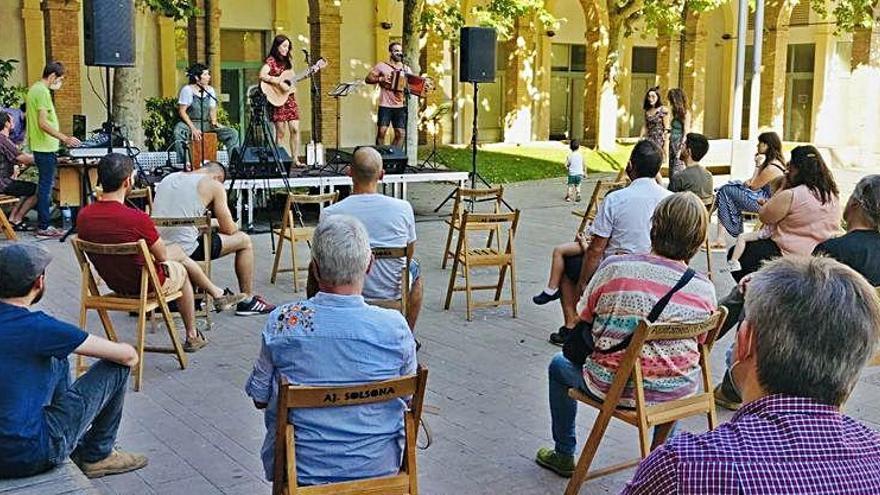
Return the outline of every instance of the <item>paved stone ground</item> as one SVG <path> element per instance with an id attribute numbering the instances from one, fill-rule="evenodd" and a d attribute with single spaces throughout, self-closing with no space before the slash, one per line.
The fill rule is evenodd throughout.
<path id="1" fill-rule="evenodd" d="M 563 187 L 559 179 L 508 186 L 506 195 L 512 205 L 524 211 L 517 242 L 519 318 L 512 318 L 509 308 L 476 311 L 473 322 L 465 321 L 464 295 L 456 295 L 451 311 L 441 309 L 449 272 L 439 270 L 446 230 L 440 216 L 430 211 L 452 188 L 438 185 L 415 186 L 409 193 L 417 212 L 418 250 L 426 283 L 425 306 L 417 330 L 423 346 L 418 358 L 430 369 L 424 418 L 433 433 L 433 445 L 418 456 L 422 494 L 561 494 L 567 481 L 534 465 L 533 456 L 538 447 L 552 445 L 547 402 L 546 367 L 552 355 L 560 350 L 546 341 L 547 334 L 562 323 L 557 305 L 534 306 L 529 298 L 545 286 L 550 247 L 571 239 L 578 220 L 568 213 L 573 206 L 562 201 Z M 259 333 L 265 318 L 219 315 L 208 337 L 212 344 L 190 358 L 190 366 L 182 372 L 168 355 L 147 355 L 143 392 L 129 392 L 118 445 L 148 454 L 151 464 L 139 472 L 101 479 L 98 486 L 108 494 L 269 494 L 271 486 L 262 480 L 259 450 L 264 434 L 262 414 L 254 409 L 242 389 L 259 348 Z M 79 277 L 69 245 L 45 241 L 56 257 L 49 270 L 48 291 L 41 308 L 69 322 L 78 320 Z M 880 370 L 866 370 L 847 407 L 848 413 L 880 429 Z M 595 465 L 599 467 L 638 456 L 638 443 L 635 430 L 614 420 L 601 446 Z M 289 276 L 276 286 L 267 284 L 272 261 L 267 234 L 254 237 L 258 251 L 256 286 L 270 300 L 281 303 L 295 298 Z M 586 483 L 581 493 L 616 493 L 632 474 L 633 470 Z M 220 284 L 234 285 L 231 261 L 215 263 L 215 278 Z M 585 438 L 596 412 L 582 406 L 578 419 L 580 440 Z M 731 340 L 730 335 L 718 345 L 711 360 L 715 378 L 720 376 L 723 352 Z M 123 338 L 133 338 L 133 319 L 121 314 L 113 316 Z M 717 294 L 725 294 L 733 284 L 728 274 L 716 273 Z M 846 170 L 842 188 L 848 192 L 861 173 Z M 705 431 L 705 419 L 695 418 L 684 424 L 686 430 Z M 88 327 L 93 333 L 100 332 L 96 316 L 91 314 Z M 705 269 L 705 255 L 700 253 L 694 261 L 695 268 Z M 148 336 L 151 341 L 162 342 L 162 332 Z M 714 266 L 721 266 L 722 254 L 714 253 Z M 725 422 L 731 415 L 722 411 L 719 418 Z"/>

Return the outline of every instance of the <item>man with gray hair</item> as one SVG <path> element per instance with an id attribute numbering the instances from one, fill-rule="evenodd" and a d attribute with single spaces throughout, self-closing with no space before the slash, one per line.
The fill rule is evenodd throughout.
<path id="1" fill-rule="evenodd" d="M 324 216 L 316 228 L 312 242 L 312 270 L 317 279 L 319 292 L 309 299 L 281 305 L 271 313 L 263 330 L 261 352 L 246 385 L 246 391 L 258 409 L 265 409 L 266 434 L 261 455 L 267 479 L 272 480 L 276 431 L 278 377 L 283 375 L 291 383 L 303 385 L 326 385 L 343 386 L 391 379 L 416 373 L 415 341 L 404 317 L 398 312 L 366 304 L 362 295 L 364 280 L 371 269 L 372 259 L 368 235 L 359 220 L 347 215 Z M 298 483 L 305 486 L 396 474 L 400 467 L 404 401 L 395 400 L 373 404 L 335 408 L 297 409 L 288 418 L 296 427 L 296 460 Z"/>
<path id="2" fill-rule="evenodd" d="M 880 324 L 880 304 L 872 287 L 854 270 L 830 258 L 791 255 L 769 262 L 749 280 L 745 295 L 746 318 L 740 326 L 736 340 L 732 377 L 743 395 L 744 405 L 729 422 L 701 435 L 683 433 L 671 439 L 644 460 L 623 494 L 712 493 L 741 493 L 744 486 L 752 493 L 845 494 L 880 494 L 880 434 L 840 412 L 877 344 Z"/>
<path id="3" fill-rule="evenodd" d="M 880 175 L 869 175 L 862 178 L 856 186 L 845 207 L 843 215 L 847 228 L 847 233 L 843 236 L 820 243 L 812 254 L 825 254 L 849 266 L 861 274 L 875 287 L 880 286 Z"/>

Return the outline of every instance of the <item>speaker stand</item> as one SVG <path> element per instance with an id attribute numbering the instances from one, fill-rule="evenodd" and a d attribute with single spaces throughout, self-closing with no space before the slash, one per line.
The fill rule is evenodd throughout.
<path id="1" fill-rule="evenodd" d="M 476 189 L 478 181 L 486 187 L 491 188 L 491 184 L 478 172 L 477 163 L 478 115 L 479 108 L 478 99 L 478 83 L 472 80 L 473 90 L 473 97 L 474 107 L 472 126 L 471 153 L 471 171 L 469 174 L 471 189 Z M 455 196 L 455 189 L 433 210 L 437 213 L 443 206 Z M 501 198 L 501 202 L 509 209 L 513 211 L 512 207 L 505 199 Z M 473 209 L 473 203 L 470 203 L 470 208 Z"/>

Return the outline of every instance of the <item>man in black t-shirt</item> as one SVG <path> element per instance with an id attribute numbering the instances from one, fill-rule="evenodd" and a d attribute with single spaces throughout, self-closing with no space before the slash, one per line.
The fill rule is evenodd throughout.
<path id="1" fill-rule="evenodd" d="M 862 178 L 856 186 L 845 208 L 843 215 L 847 225 L 847 233 L 840 237 L 827 240 L 816 247 L 813 254 L 825 254 L 849 266 L 864 276 L 870 284 L 876 287 L 880 286 L 880 175 L 869 175 Z"/>

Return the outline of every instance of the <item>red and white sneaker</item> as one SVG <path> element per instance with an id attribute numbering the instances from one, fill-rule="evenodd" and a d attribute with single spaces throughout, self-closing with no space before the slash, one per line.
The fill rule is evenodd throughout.
<path id="1" fill-rule="evenodd" d="M 263 299 L 263 297 L 258 295 L 253 295 L 249 301 L 242 301 L 237 304 L 235 314 L 239 316 L 249 316 L 269 313 L 275 309 L 275 305 L 271 304 Z"/>

